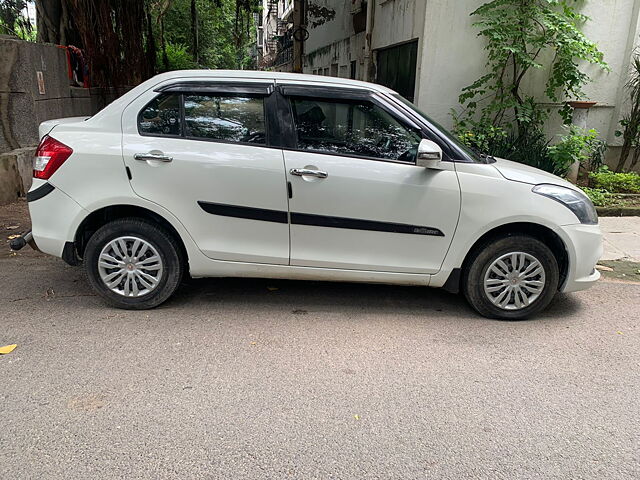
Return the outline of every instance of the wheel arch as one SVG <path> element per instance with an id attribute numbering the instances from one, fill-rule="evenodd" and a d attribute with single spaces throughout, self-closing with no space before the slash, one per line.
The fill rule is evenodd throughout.
<path id="1" fill-rule="evenodd" d="M 123 218 L 139 218 L 148 220 L 165 229 L 177 242 L 181 250 L 182 257 L 185 261 L 185 268 L 189 267 L 189 255 L 185 244 L 177 229 L 164 217 L 156 212 L 142 206 L 127 204 L 117 204 L 103 207 L 93 211 L 82 220 L 75 232 L 73 244 L 75 252 L 79 258 L 83 257 L 87 243 L 93 234 L 100 228 L 111 221 Z"/>
<path id="2" fill-rule="evenodd" d="M 466 254 L 460 267 L 456 268 L 452 271 L 443 288 L 453 293 L 458 293 L 460 290 L 460 284 L 462 277 L 462 272 L 469 268 L 470 263 L 480 249 L 481 249 L 494 239 L 517 235 L 527 235 L 540 241 L 550 248 L 557 261 L 560 272 L 559 291 L 565 283 L 569 270 L 569 253 L 566 245 L 562 238 L 550 228 L 542 224 L 531 222 L 513 222 L 494 227 L 481 235 L 473 244 Z"/>

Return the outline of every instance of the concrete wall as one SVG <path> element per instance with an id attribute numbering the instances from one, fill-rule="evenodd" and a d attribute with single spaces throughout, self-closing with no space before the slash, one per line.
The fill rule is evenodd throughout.
<path id="1" fill-rule="evenodd" d="M 485 41 L 477 36 L 478 31 L 470 14 L 488 0 L 369 0 L 374 2 L 374 26 L 370 36 L 375 60 L 375 50 L 418 38 L 418 52 L 416 90 L 416 104 L 435 120 L 447 127 L 452 127 L 451 109 L 459 110 L 458 98 L 462 89 L 486 73 Z M 624 85 L 627 80 L 632 50 L 639 45 L 640 23 L 640 0 L 588 0 L 582 4 L 582 11 L 591 18 L 583 29 L 588 38 L 597 43 L 611 69 L 608 74 L 593 66 L 584 67 L 594 80 L 584 88 L 587 98 L 599 104 L 590 111 L 588 127 L 597 129 L 608 144 L 614 147 L 620 145 L 620 139 L 614 136 L 619 120 L 627 107 Z M 305 46 L 306 54 L 305 73 L 331 73 L 330 64 L 347 65 L 356 58 L 360 68 L 364 62 L 364 33 L 354 34 L 351 16 L 351 0 L 314 0 L 336 11 L 335 19 L 319 27 L 310 29 L 310 37 Z M 540 69 L 525 79 L 527 90 L 542 100 L 544 88 L 549 72 Z M 548 134 L 553 137 L 562 131 L 560 116 L 552 114 L 548 127 Z M 609 156 L 614 163 L 618 149 L 613 148 Z M 364 73 L 359 67 L 357 78 L 364 79 Z M 554 111 L 560 105 L 549 105 Z"/>
<path id="2" fill-rule="evenodd" d="M 0 204 L 12 201 L 27 191 L 31 183 L 31 168 L 33 149 L 38 143 L 38 125 L 43 121 L 56 118 L 75 116 L 89 116 L 95 113 L 114 97 L 99 90 L 71 87 L 68 76 L 66 54 L 64 50 L 54 45 L 26 42 L 7 36 L 0 36 Z M 41 71 L 42 83 L 37 82 Z"/>
<path id="3" fill-rule="evenodd" d="M 0 152 L 6 152 L 14 149 L 36 144 L 38 140 L 37 130 L 40 122 L 48 119 L 71 116 L 90 115 L 94 112 L 94 106 L 88 89 L 70 87 L 67 72 L 67 64 L 65 51 L 53 45 L 32 43 L 14 39 L 10 37 L 0 37 L 0 127 Z M 39 91 L 38 72 L 42 72 L 44 92 Z"/>

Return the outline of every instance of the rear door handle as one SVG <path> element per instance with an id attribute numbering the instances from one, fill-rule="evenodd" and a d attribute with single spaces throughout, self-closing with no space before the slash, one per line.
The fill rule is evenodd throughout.
<path id="1" fill-rule="evenodd" d="M 144 161 L 153 160 L 151 161 L 170 162 L 174 159 L 172 157 L 161 154 L 151 153 L 137 153 L 133 155 L 135 160 Z"/>
<path id="2" fill-rule="evenodd" d="M 290 170 L 290 174 L 297 176 L 311 176 L 319 178 L 328 178 L 328 173 L 323 171 L 315 170 L 300 168 L 294 168 Z"/>

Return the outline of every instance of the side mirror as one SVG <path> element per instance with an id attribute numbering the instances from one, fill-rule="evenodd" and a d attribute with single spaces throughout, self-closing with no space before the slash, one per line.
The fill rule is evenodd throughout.
<path id="1" fill-rule="evenodd" d="M 443 153 L 441 147 L 431 140 L 426 139 L 422 139 L 418 147 L 416 158 L 416 165 L 421 167 L 433 169 L 439 169 L 443 157 Z"/>

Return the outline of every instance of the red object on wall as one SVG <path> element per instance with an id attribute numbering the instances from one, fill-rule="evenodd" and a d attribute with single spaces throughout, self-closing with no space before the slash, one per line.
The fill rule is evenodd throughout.
<path id="1" fill-rule="evenodd" d="M 68 73 L 68 77 L 72 86 L 80 86 L 86 88 L 90 87 L 88 63 L 85 60 L 82 50 L 74 46 L 67 46 L 57 45 L 57 47 L 65 50 L 67 61 Z"/>

